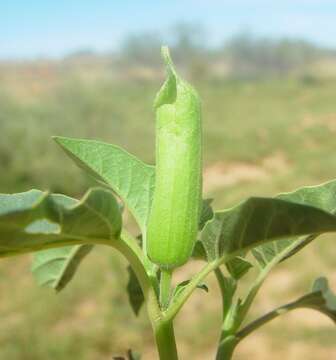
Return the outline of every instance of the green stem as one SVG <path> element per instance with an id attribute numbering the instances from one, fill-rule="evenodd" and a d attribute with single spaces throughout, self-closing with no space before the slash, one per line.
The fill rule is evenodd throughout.
<path id="1" fill-rule="evenodd" d="M 230 311 L 233 310 L 233 303 L 232 303 L 234 292 L 235 294 L 236 284 L 232 293 L 227 286 L 226 288 L 225 283 L 227 281 L 220 268 L 219 267 L 214 270 L 216 277 L 219 286 L 222 299 L 222 321 L 223 321 L 221 334 L 217 350 L 216 360 L 228 360 L 232 357 L 235 347 L 238 342 L 232 331 L 232 326 L 234 323 L 227 318 L 230 317 Z M 229 324 L 226 323 L 229 320 Z M 228 329 L 225 327 L 228 326 Z"/>
<path id="2" fill-rule="evenodd" d="M 137 277 L 146 301 L 148 314 L 150 319 L 152 323 L 157 319 L 161 317 L 161 313 L 157 298 L 155 291 L 155 287 L 154 280 L 151 276 L 150 272 L 146 264 L 147 259 L 144 256 L 141 249 L 138 245 L 135 239 L 126 231 L 122 231 L 121 237 L 120 241 L 113 242 L 112 246 L 123 254 L 130 264 Z"/>
<path id="3" fill-rule="evenodd" d="M 200 272 L 195 275 L 181 293 L 179 297 L 173 301 L 165 313 L 165 318 L 172 320 L 177 314 L 187 300 L 193 292 L 194 290 L 210 272 L 217 268 L 220 264 L 226 260 L 226 257 L 224 257 L 219 260 L 214 261 L 207 264 Z"/>
<path id="4" fill-rule="evenodd" d="M 112 243 L 106 243 L 121 252 L 131 265 L 137 277 L 143 292 L 146 302 L 148 315 L 151 322 L 160 358 L 160 360 L 178 360 L 177 351 L 172 320 L 164 318 L 157 297 L 155 290 L 155 285 L 151 276 L 151 264 L 148 264 L 148 260 L 144 255 L 136 240 L 127 231 L 123 231 L 120 237 L 120 241 L 116 241 Z M 165 270 L 161 272 L 160 291 L 161 289 L 160 298 L 163 304 L 169 303 L 170 291 L 171 271 Z"/>
<path id="5" fill-rule="evenodd" d="M 239 341 L 239 339 L 232 335 L 228 336 L 228 337 L 221 339 L 220 345 L 219 345 L 216 356 L 216 360 L 228 360 L 232 359 L 232 356 L 235 348 Z"/>
<path id="6" fill-rule="evenodd" d="M 162 320 L 157 322 L 157 323 L 154 327 L 155 338 L 159 355 L 159 360 L 178 360 L 177 348 L 176 347 L 173 323 L 172 321 L 166 321 Z"/>
<path id="7" fill-rule="evenodd" d="M 162 269 L 161 268 L 160 283 L 160 293 L 159 297 L 161 308 L 164 310 L 168 307 L 170 299 L 171 284 L 172 274 L 172 270 Z"/>
<path id="8" fill-rule="evenodd" d="M 116 249 L 123 254 L 130 264 L 138 278 L 140 284 L 145 297 L 146 297 L 151 284 L 148 274 L 145 267 L 145 259 L 142 252 L 140 248 L 133 237 L 128 233 L 126 231 L 122 231 L 120 238 L 120 241 L 113 242 L 111 245 Z"/>
<path id="9" fill-rule="evenodd" d="M 125 231 L 122 231 L 120 242 L 114 242 L 112 246 L 121 252 L 129 262 L 133 269 L 137 277 L 143 292 L 146 302 L 148 315 L 151 322 L 160 358 L 160 360 L 178 360 L 173 325 L 172 321 L 168 320 L 162 318 L 162 314 L 148 269 L 146 266 L 146 259 L 136 241 L 130 234 Z M 163 280 L 164 293 L 167 294 L 167 288 L 170 288 L 170 278 L 169 274 L 165 274 L 161 280 Z M 169 297 L 169 289 L 168 291 L 168 299 Z"/>
<path id="10" fill-rule="evenodd" d="M 242 339 L 261 326 L 278 316 L 295 308 L 296 302 L 294 302 L 274 310 L 249 324 L 241 330 L 234 334 L 222 331 L 221 337 L 216 356 L 216 360 L 231 360 L 235 348 Z M 303 247 L 307 240 L 304 236 L 303 238 L 287 247 L 284 251 L 275 256 L 262 270 L 254 283 L 249 290 L 246 298 L 241 307 L 238 318 L 236 320 L 236 327 L 239 328 L 246 316 L 262 284 L 273 267 L 292 253 L 296 248 L 302 244 Z M 223 277 L 218 268 L 215 271 L 218 282 L 220 286 L 222 296 L 225 300 L 223 289 Z"/>
<path id="11" fill-rule="evenodd" d="M 309 304 L 316 298 L 316 294 L 312 293 L 313 294 L 308 294 L 294 301 L 287 304 L 281 306 L 269 312 L 257 319 L 253 321 L 247 325 L 235 335 L 241 340 L 260 327 L 266 324 L 277 317 L 291 311 L 301 307 L 305 307 L 310 308 L 310 306 L 305 304 Z"/>
<path id="12" fill-rule="evenodd" d="M 290 245 L 283 251 L 278 254 L 262 269 L 257 278 L 252 285 L 248 291 L 248 293 L 241 307 L 240 316 L 240 322 L 239 327 L 243 321 L 246 317 L 250 309 L 253 302 L 259 291 L 259 290 L 267 277 L 269 273 L 273 268 L 276 265 L 287 257 L 294 250 L 299 246 L 303 244 L 307 241 L 307 237 L 303 237 L 296 241 L 295 241 Z"/>
<path id="13" fill-rule="evenodd" d="M 226 308 L 225 295 L 225 279 L 223 274 L 220 268 L 216 268 L 214 272 L 218 283 L 221 295 L 222 301 L 222 310 L 223 320 L 224 320 Z"/>

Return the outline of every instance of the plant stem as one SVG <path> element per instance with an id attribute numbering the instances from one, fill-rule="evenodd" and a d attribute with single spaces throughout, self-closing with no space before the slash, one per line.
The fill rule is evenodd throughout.
<path id="1" fill-rule="evenodd" d="M 208 274 L 219 266 L 222 261 L 223 261 L 224 257 L 219 261 L 213 261 L 209 263 L 198 273 L 194 276 L 178 298 L 173 301 L 167 310 L 165 314 L 166 319 L 173 319 L 177 314 L 197 286 Z"/>
<path id="2" fill-rule="evenodd" d="M 109 245 L 120 251 L 130 263 L 137 277 L 142 289 L 147 305 L 147 310 L 152 326 L 160 358 L 160 360 L 178 360 L 177 351 L 172 320 L 168 319 L 162 317 L 162 312 L 159 306 L 156 294 L 151 281 L 146 262 L 147 261 L 136 241 L 128 232 L 123 231 L 121 235 L 121 241 L 115 242 Z M 162 295 L 160 292 L 160 300 L 163 295 L 163 303 L 168 303 L 170 293 L 171 271 L 162 271 L 161 275 L 160 288 Z"/>
<path id="3" fill-rule="evenodd" d="M 222 309 L 223 321 L 224 319 L 224 315 L 226 310 L 225 305 L 226 305 L 225 302 L 225 279 L 223 274 L 220 268 L 219 267 L 214 270 L 215 274 L 219 287 L 221 295 L 222 301 Z"/>
<path id="4" fill-rule="evenodd" d="M 261 271 L 256 279 L 250 288 L 246 297 L 241 306 L 240 319 L 240 325 L 246 317 L 250 309 L 253 302 L 259 291 L 259 290 L 267 277 L 269 273 L 273 268 L 276 265 L 287 257 L 294 250 L 299 246 L 304 244 L 307 240 L 307 237 L 304 236 L 297 241 L 295 241 L 281 252 L 274 257 Z"/>
<path id="5" fill-rule="evenodd" d="M 162 269 L 161 268 L 160 281 L 160 289 L 159 300 L 162 310 L 164 310 L 168 307 L 170 299 L 171 284 L 172 274 L 172 270 Z"/>
<path id="6" fill-rule="evenodd" d="M 130 264 L 137 277 L 146 301 L 148 313 L 152 324 L 154 319 L 160 318 L 161 314 L 160 309 L 154 287 L 149 274 L 146 269 L 146 259 L 143 254 L 140 248 L 133 237 L 124 230 L 121 235 L 121 241 L 113 242 L 112 246 L 123 254 Z"/>
<path id="7" fill-rule="evenodd" d="M 239 339 L 232 335 L 229 336 L 221 339 L 220 345 L 219 345 L 216 356 L 216 360 L 228 360 L 232 359 L 232 356 L 235 348 L 239 341 Z"/>
<path id="8" fill-rule="evenodd" d="M 177 347 L 176 349 L 175 337 L 174 333 L 173 322 L 169 320 L 169 321 L 162 320 L 158 321 L 154 328 L 155 338 L 159 355 L 160 360 L 178 360 Z"/>
<path id="9" fill-rule="evenodd" d="M 216 360 L 228 360 L 232 357 L 235 347 L 238 343 L 237 339 L 233 334 L 232 327 L 234 324 L 232 317 L 230 317 L 230 311 L 235 309 L 233 303 L 233 296 L 236 289 L 236 284 L 233 291 L 229 289 L 229 286 L 225 286 L 225 282 L 227 281 L 220 268 L 219 267 L 214 270 L 220 290 L 222 299 L 222 314 L 223 320 L 222 329 L 218 346 L 217 351 Z M 228 325 L 228 329 L 226 329 L 227 324 Z M 229 324 L 226 323 L 229 320 Z"/>
<path id="10" fill-rule="evenodd" d="M 281 306 L 269 312 L 257 319 L 253 321 L 247 325 L 236 334 L 240 340 L 247 336 L 251 333 L 272 320 L 281 315 L 285 314 L 290 311 L 294 310 L 301 307 L 312 308 L 314 308 L 308 305 L 306 305 L 311 303 L 316 297 L 316 293 L 312 293 L 304 296 L 294 301 L 287 304 Z"/>

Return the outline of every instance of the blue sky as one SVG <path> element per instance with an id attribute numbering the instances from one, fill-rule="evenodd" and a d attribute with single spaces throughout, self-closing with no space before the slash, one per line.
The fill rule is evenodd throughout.
<path id="1" fill-rule="evenodd" d="M 4 0 L 0 2 L 0 58 L 14 58 L 59 57 L 77 49 L 90 48 L 101 52 L 117 48 L 126 34 L 148 31 L 156 31 L 167 32 L 175 22 L 194 22 L 203 23 L 207 30 L 209 44 L 215 44 L 226 39 L 241 30 L 250 30 L 257 34 L 275 37 L 298 37 L 310 40 L 320 44 L 336 48 L 336 0 L 170 0 L 166 1 L 154 0 L 143 1 L 135 0 Z"/>

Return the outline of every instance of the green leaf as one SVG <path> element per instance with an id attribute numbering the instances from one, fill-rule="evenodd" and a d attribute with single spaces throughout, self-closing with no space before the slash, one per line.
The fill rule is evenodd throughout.
<path id="1" fill-rule="evenodd" d="M 155 167 L 144 163 L 134 156 L 118 146 L 98 141 L 77 139 L 61 137 L 54 137 L 55 140 L 78 166 L 86 171 L 97 180 L 110 186 L 115 193 L 123 200 L 133 214 L 143 233 L 145 233 L 145 228 L 152 202 L 155 183 Z M 203 202 L 202 212 L 200 217 L 199 228 L 201 230 L 206 222 L 212 218 L 213 214 L 211 206 L 212 199 L 205 199 Z"/>
<path id="2" fill-rule="evenodd" d="M 319 236 L 319 234 L 312 234 L 314 235 L 305 236 L 301 241 L 301 238 L 293 240 L 297 244 L 292 250 L 288 251 L 288 245 L 286 248 L 285 253 L 283 257 L 281 257 L 281 262 L 291 257 L 298 252 L 307 245 Z"/>
<path id="3" fill-rule="evenodd" d="M 277 198 L 283 200 L 316 207 L 330 213 L 334 214 L 336 207 L 336 181 L 331 181 L 317 186 L 303 187 L 291 193 L 287 193 L 278 195 Z M 287 238 L 283 240 L 264 244 L 256 248 L 251 251 L 262 268 L 266 266 L 270 262 L 277 256 L 279 260 L 278 263 L 292 256 L 314 240 L 319 234 L 307 235 L 304 239 L 298 239 L 295 237 Z M 297 247 L 295 247 L 288 255 L 286 249 L 295 241 L 299 242 Z M 278 256 L 283 253 L 284 257 Z"/>
<path id="4" fill-rule="evenodd" d="M 308 236 L 288 238 L 264 244 L 252 249 L 252 252 L 255 258 L 258 262 L 261 268 L 264 268 L 272 262 L 274 262 L 274 266 L 279 263 L 289 258 L 295 254 L 311 242 L 318 237 L 318 234 L 308 235 Z M 295 246 L 289 250 L 289 248 L 293 243 L 297 243 L 297 246 Z"/>
<path id="5" fill-rule="evenodd" d="M 190 282 L 190 280 L 187 280 L 183 281 L 176 286 L 174 290 L 173 295 L 174 298 L 179 296 L 181 293 Z M 203 290 L 206 292 L 209 292 L 208 286 L 206 284 L 202 283 L 196 286 L 196 288 Z"/>
<path id="6" fill-rule="evenodd" d="M 288 194 L 281 195 L 277 198 L 270 198 L 252 197 L 230 209 L 214 213 L 214 218 L 205 225 L 201 237 L 209 262 L 227 254 L 243 252 L 257 246 L 271 241 L 293 237 L 330 232 L 336 231 L 336 217 L 332 212 L 334 208 L 330 199 L 335 195 L 336 181 L 318 187 L 318 192 L 312 192 L 312 187 L 300 189 L 295 192 L 295 197 Z"/>
<path id="7" fill-rule="evenodd" d="M 203 202 L 202 210 L 199 223 L 199 231 L 202 231 L 206 223 L 212 219 L 214 215 L 214 212 L 211 206 L 213 199 L 204 199 Z M 198 239 L 195 243 L 192 254 L 192 258 L 199 260 L 207 260 L 207 258 L 205 250 L 203 243 L 199 240 Z"/>
<path id="8" fill-rule="evenodd" d="M 197 240 L 194 246 L 193 252 L 192 254 L 192 258 L 199 260 L 207 260 L 207 255 L 205 251 L 205 249 L 202 242 L 199 240 Z"/>
<path id="9" fill-rule="evenodd" d="M 152 200 L 154 188 L 155 170 L 153 166 L 147 165 L 126 151 L 117 146 L 99 141 L 76 139 L 60 137 L 53 138 L 75 162 L 80 167 L 86 171 L 99 181 L 109 185 L 113 190 L 125 203 L 134 216 L 140 227 L 143 233 L 146 224 Z"/>
<path id="10" fill-rule="evenodd" d="M 336 295 L 329 289 L 328 281 L 325 277 L 321 277 L 314 281 L 312 291 L 316 296 L 316 300 L 310 304 L 309 308 L 310 307 L 323 313 L 329 317 L 332 321 L 336 323 Z"/>
<path id="11" fill-rule="evenodd" d="M 144 296 L 142 290 L 135 273 L 134 272 L 131 266 L 127 266 L 127 270 L 129 274 L 129 278 L 127 286 L 127 291 L 130 304 L 135 315 L 138 316 L 140 310 L 144 302 Z"/>
<path id="12" fill-rule="evenodd" d="M 0 195 L 0 253 L 1 257 L 51 248 L 62 247 L 71 245 L 105 243 L 119 239 L 121 228 L 121 217 L 118 203 L 110 191 L 103 189 L 95 188 L 87 192 L 82 199 L 74 204 L 74 200 L 62 195 L 54 195 L 36 190 L 10 195 Z"/>
<path id="13" fill-rule="evenodd" d="M 242 257 L 237 256 L 230 260 L 225 264 L 228 271 L 232 277 L 236 280 L 238 280 L 244 276 L 253 266 L 251 263 Z"/>
<path id="14" fill-rule="evenodd" d="M 237 306 L 233 304 L 235 294 L 237 289 L 237 281 L 232 277 L 225 277 L 219 267 L 215 270 L 215 274 L 220 287 L 222 299 L 223 315 L 223 317 L 224 321 L 227 317 L 230 311 L 233 307 L 237 308 Z"/>
<path id="15" fill-rule="evenodd" d="M 199 223 L 199 230 L 202 230 L 207 222 L 212 219 L 214 214 L 213 210 L 211 206 L 213 199 L 204 199 L 202 205 L 202 209 L 200 218 Z"/>
<path id="16" fill-rule="evenodd" d="M 84 257 L 90 253 L 94 245 L 76 245 L 74 246 L 70 246 L 58 248 L 39 251 L 34 254 L 32 266 L 32 272 L 39 286 L 43 286 L 50 287 L 58 291 L 62 290 L 70 281 L 73 277 L 77 269 Z"/>
<path id="17" fill-rule="evenodd" d="M 32 272 L 39 286 L 43 286 L 50 287 L 58 291 L 62 290 L 71 280 L 84 257 L 92 250 L 93 245 L 76 245 L 74 246 L 70 246 L 39 251 L 34 254 L 32 265 Z M 63 201 L 64 205 L 69 205 L 67 206 L 75 205 L 78 201 L 69 197 L 61 196 L 58 201 Z"/>

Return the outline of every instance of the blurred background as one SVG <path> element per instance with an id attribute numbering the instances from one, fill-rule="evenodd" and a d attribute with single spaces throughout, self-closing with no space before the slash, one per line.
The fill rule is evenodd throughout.
<path id="1" fill-rule="evenodd" d="M 180 73 L 196 87 L 203 101 L 205 153 L 205 192 L 208 197 L 215 197 L 214 208 L 228 207 L 250 195 L 272 195 L 308 184 L 317 184 L 336 177 L 336 26 L 336 3 L 331 0 L 285 0 L 278 2 L 259 0 L 103 1 L 60 0 L 56 2 L 11 0 L 0 3 L 0 193 L 19 192 L 32 188 L 47 189 L 78 197 L 94 182 L 72 164 L 51 139 L 51 134 L 97 139 L 118 144 L 150 163 L 154 163 L 154 115 L 151 103 L 165 76 L 159 50 L 162 44 L 168 44 Z M 13 360 L 71 359 L 98 360 L 112 359 L 113 355 L 123 355 L 129 347 L 140 352 L 146 360 L 156 359 L 150 328 L 144 310 L 136 320 L 127 301 L 125 290 L 127 279 L 126 264 L 118 255 L 97 249 L 83 263 L 75 278 L 64 291 L 56 295 L 50 290 L 37 288 L 30 274 L 30 256 L 1 260 L 0 265 L 0 359 Z M 336 330 L 328 319 L 313 311 L 301 310 L 274 321 L 251 336 L 238 347 L 236 359 L 283 359 L 329 360 L 336 357 Z M 336 265 L 333 236 L 322 238 L 276 269 L 265 284 L 252 311 L 251 318 L 295 298 L 308 289 L 316 276 L 326 275 L 336 291 Z M 197 292 L 176 321 L 176 330 L 182 359 L 212 359 L 219 328 L 220 299 L 214 280 L 209 277 L 210 294 Z M 186 280 L 199 264 L 192 264 L 177 271 L 177 279 Z"/>

